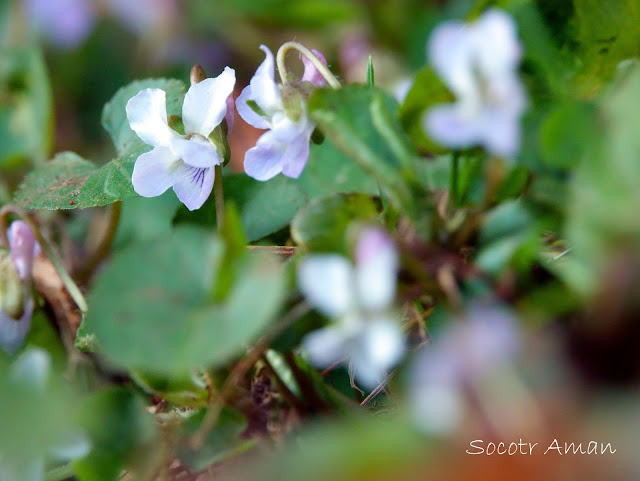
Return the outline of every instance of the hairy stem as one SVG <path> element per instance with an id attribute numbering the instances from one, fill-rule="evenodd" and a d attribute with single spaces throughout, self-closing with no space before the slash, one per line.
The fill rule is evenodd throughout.
<path id="1" fill-rule="evenodd" d="M 289 81 L 285 64 L 285 55 L 290 50 L 297 50 L 309 59 L 331 87 L 338 90 L 341 86 L 341 84 L 331 72 L 314 53 L 299 43 L 297 42 L 287 42 L 281 46 L 277 53 L 277 65 L 283 85 L 287 85 Z"/>

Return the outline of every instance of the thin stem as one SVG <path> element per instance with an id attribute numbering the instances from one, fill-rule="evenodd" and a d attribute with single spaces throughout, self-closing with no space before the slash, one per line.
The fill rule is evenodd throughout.
<path id="1" fill-rule="evenodd" d="M 76 276 L 80 283 L 87 280 L 99 264 L 106 258 L 109 253 L 118 228 L 122 208 L 120 201 L 111 204 L 109 216 L 108 224 L 101 241 L 94 251 L 85 265 Z"/>
<path id="2" fill-rule="evenodd" d="M 222 176 L 222 166 L 217 164 L 214 168 L 214 183 L 213 187 L 215 207 L 216 213 L 216 223 L 218 231 L 221 232 L 224 221 L 224 194 Z"/>
<path id="3" fill-rule="evenodd" d="M 298 51 L 309 59 L 331 87 L 338 90 L 341 86 L 340 83 L 332 73 L 316 55 L 298 42 L 287 42 L 281 46 L 277 53 L 277 65 L 283 85 L 287 85 L 289 81 L 285 64 L 285 56 L 288 51 L 292 49 L 298 50 Z"/>
<path id="4" fill-rule="evenodd" d="M 68 292 L 80 310 L 83 315 L 87 312 L 88 308 L 85 298 L 78 287 L 65 269 L 62 261 L 51 242 L 43 236 L 38 227 L 28 215 L 21 209 L 13 205 L 5 205 L 0 211 L 0 233 L 4 242 L 8 245 L 6 237 L 7 222 L 6 219 L 9 214 L 13 214 L 19 217 L 30 226 L 36 239 L 45 255 L 51 262 L 56 270 Z"/>
<path id="5" fill-rule="evenodd" d="M 450 174 L 450 180 L 449 193 L 451 204 L 454 208 L 458 208 L 459 199 L 458 186 L 459 170 L 459 160 L 460 154 L 458 151 L 454 151 L 452 158 L 452 162 Z"/>

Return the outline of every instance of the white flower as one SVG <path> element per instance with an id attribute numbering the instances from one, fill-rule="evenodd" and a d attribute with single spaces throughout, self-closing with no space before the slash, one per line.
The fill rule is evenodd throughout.
<path id="1" fill-rule="evenodd" d="M 314 123 L 309 120 L 304 102 L 301 102 L 297 118 L 290 118 L 285 109 L 282 93 L 274 78 L 275 74 L 274 58 L 272 53 L 265 45 L 259 46 L 266 53 L 266 58 L 257 70 L 249 85 L 244 89 L 236 101 L 237 111 L 246 122 L 259 129 L 270 129 L 259 138 L 256 146 L 247 151 L 244 161 L 245 172 L 250 176 L 261 181 L 265 181 L 281 173 L 289 177 L 297 178 L 303 170 L 308 159 L 310 138 L 315 127 Z M 320 80 L 308 66 L 305 70 L 305 79 L 318 84 Z"/>
<path id="2" fill-rule="evenodd" d="M 511 156 L 518 152 L 520 141 L 520 117 L 526 107 L 526 99 L 517 71 L 521 56 L 521 47 L 516 35 L 516 25 L 512 18 L 502 11 L 491 9 L 471 24 L 455 21 L 446 22 L 435 29 L 428 43 L 428 55 L 436 71 L 455 95 L 457 100 L 455 104 L 442 105 L 432 108 L 425 117 L 425 128 L 435 140 L 453 148 L 464 148 L 480 143 L 492 153 L 502 156 Z"/>
<path id="3" fill-rule="evenodd" d="M 0 274 L 4 279 L 0 279 L 1 287 L 0 297 L 6 294 L 4 290 L 12 290 L 11 296 L 19 295 L 22 304 L 21 313 L 14 317 L 0 307 L 0 347 L 10 355 L 14 354 L 24 342 L 30 327 L 34 304 L 33 296 L 30 292 L 33 262 L 40 248 L 34 237 L 31 227 L 23 221 L 19 220 L 13 222 L 7 231 L 11 261 L 13 265 L 4 266 L 8 269 L 13 269 L 13 272 L 3 270 Z M 8 278 L 16 275 L 15 279 Z"/>
<path id="4" fill-rule="evenodd" d="M 434 340 L 425 346 L 413 366 L 410 378 L 411 394 L 410 398 L 413 415 L 419 427 L 425 431 L 438 434 L 445 433 L 456 429 L 462 421 L 466 406 L 465 389 L 474 383 L 483 382 L 484 377 L 491 374 L 497 367 L 515 357 L 519 349 L 520 333 L 513 317 L 504 310 L 496 307 L 472 306 L 461 320 L 449 326 Z"/>
<path id="5" fill-rule="evenodd" d="M 335 318 L 337 322 L 331 326 L 308 334 L 302 342 L 311 362 L 320 367 L 325 367 L 346 358 L 350 358 L 357 380 L 370 388 L 382 381 L 390 368 L 401 358 L 404 348 L 404 339 L 402 331 L 391 311 L 395 292 L 398 263 L 397 253 L 393 244 L 384 232 L 376 228 L 367 228 L 360 236 L 356 249 L 356 266 L 340 255 L 324 254 L 311 255 L 301 261 L 298 271 L 298 279 L 300 290 L 311 304 L 326 315 Z"/>
<path id="6" fill-rule="evenodd" d="M 232 92 L 235 82 L 235 71 L 227 67 L 217 78 L 209 78 L 191 86 L 185 96 L 182 113 L 185 135 L 182 135 L 170 128 L 167 122 L 166 101 L 166 93 L 160 89 L 144 89 L 128 101 L 126 108 L 127 117 L 132 130 L 147 144 L 152 145 L 154 149 L 139 156 L 134 167 L 132 181 L 134 189 L 142 197 L 154 197 L 160 195 L 172 186 L 179 199 L 191 210 L 199 209 L 210 195 L 214 180 L 214 167 L 222 163 L 223 159 L 213 143 L 208 138 L 225 117 L 227 110 L 227 99 Z"/>

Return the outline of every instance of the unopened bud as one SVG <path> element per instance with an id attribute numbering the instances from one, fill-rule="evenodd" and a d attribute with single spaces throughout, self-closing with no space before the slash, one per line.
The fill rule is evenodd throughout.
<path id="1" fill-rule="evenodd" d="M 16 269 L 9 250 L 0 246 L 0 307 L 4 313 L 13 319 L 19 320 L 24 313 L 24 303 L 25 299 L 23 282 L 20 278 Z"/>
<path id="2" fill-rule="evenodd" d="M 197 64 L 192 67 L 190 74 L 190 79 L 191 85 L 194 85 L 206 79 L 206 74 L 204 70 L 200 65 Z"/>

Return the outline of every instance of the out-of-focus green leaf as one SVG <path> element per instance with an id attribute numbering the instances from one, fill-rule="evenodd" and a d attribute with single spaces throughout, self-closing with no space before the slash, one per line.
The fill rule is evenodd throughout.
<path id="1" fill-rule="evenodd" d="M 345 240 L 345 234 L 350 224 L 355 220 L 370 221 L 378 217 L 378 211 L 376 205 L 369 197 L 362 194 L 337 194 L 327 197 L 318 199 L 301 209 L 294 218 L 291 225 L 291 234 L 295 242 L 304 249 L 314 251 L 345 251 L 346 247 Z"/>
<path id="2" fill-rule="evenodd" d="M 26 159 L 40 163 L 48 157 L 51 149 L 53 116 L 51 94 L 46 68 L 42 54 L 38 49 L 30 47 L 15 49 L 0 47 L 0 169 L 8 168 Z"/>
<path id="3" fill-rule="evenodd" d="M 223 177 L 225 200 L 231 200 L 238 208 L 246 237 L 250 241 L 257 240 L 281 229 L 287 225 L 300 207 L 306 203 L 306 197 L 293 180 L 281 175 L 265 182 L 258 181 L 244 174 L 230 174 Z M 174 219 L 175 224 L 189 223 L 206 226 L 216 226 L 215 200 L 211 197 L 202 208 L 195 211 L 189 211 L 185 206 L 179 209 Z"/>
<path id="4" fill-rule="evenodd" d="M 82 424 L 91 440 L 91 452 L 85 457 L 73 463 L 75 475 L 82 481 L 113 481 L 119 478 L 122 469 L 132 461 L 136 455 L 144 449 L 159 449 L 151 446 L 156 437 L 156 427 L 150 415 L 145 411 L 143 403 L 132 392 L 119 388 L 111 388 L 94 394 L 82 403 L 79 415 Z"/>
<path id="5" fill-rule="evenodd" d="M 189 445 L 189 436 L 194 434 L 198 430 L 207 410 L 203 410 L 188 420 L 184 427 L 185 442 L 178 447 L 178 458 L 193 471 L 201 471 L 212 464 L 222 461 L 232 456 L 246 451 L 255 445 L 255 440 L 244 440 L 239 437 L 246 430 L 247 422 L 242 414 L 228 407 L 224 407 L 219 415 L 217 425 L 209 431 L 201 447 L 195 451 Z"/>
<path id="6" fill-rule="evenodd" d="M 423 117 L 425 113 L 429 108 L 442 103 L 448 103 L 454 101 L 453 96 L 430 66 L 427 66 L 418 72 L 414 82 L 403 102 L 401 105 L 398 113 L 402 126 L 419 148 L 425 151 L 433 153 L 443 153 L 449 150 L 432 141 L 425 133 L 423 122 Z"/>
<path id="7" fill-rule="evenodd" d="M 101 352 L 117 365 L 152 374 L 175 376 L 187 374 L 195 367 L 205 367 L 226 361 L 259 335 L 276 312 L 284 295 L 284 278 L 279 263 L 269 256 L 247 253 L 236 259 L 230 276 L 218 277 L 222 259 L 226 254 L 225 247 L 220 239 L 193 227 L 181 227 L 166 237 L 143 244 L 136 244 L 119 252 L 96 279 L 89 301 L 89 312 L 83 324 L 83 335 L 95 334 Z M 225 300 L 215 303 L 213 294 L 218 281 L 231 283 Z"/>
<path id="8" fill-rule="evenodd" d="M 146 79 L 133 82 L 118 90 L 114 96 L 104 107 L 102 115 L 102 124 L 113 140 L 118 155 L 124 155 L 134 149 L 145 145 L 131 129 L 127 120 L 125 108 L 128 100 L 144 89 L 153 88 L 164 90 L 166 94 L 168 115 L 181 115 L 185 91 L 185 85 L 180 81 L 173 79 Z"/>
<path id="9" fill-rule="evenodd" d="M 150 149 L 147 145 L 135 149 L 131 152 L 98 168 L 92 163 L 71 152 L 64 152 L 55 156 L 53 160 L 27 175 L 15 196 L 15 202 L 23 208 L 53 210 L 83 208 L 108 205 L 121 200 L 137 197 L 132 185 L 131 180 L 134 165 L 139 155 Z"/>
<path id="10" fill-rule="evenodd" d="M 350 85 L 337 90 L 319 89 L 309 101 L 309 114 L 330 141 L 339 149 L 366 171 L 375 177 L 383 193 L 397 210 L 409 215 L 413 214 L 413 201 L 411 195 L 411 185 L 416 182 L 417 159 L 408 140 L 402 136 L 402 130 L 393 117 L 397 109 L 397 103 L 374 86 Z"/>

